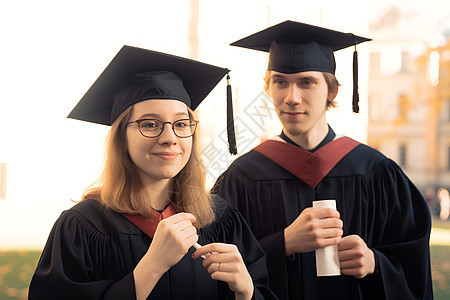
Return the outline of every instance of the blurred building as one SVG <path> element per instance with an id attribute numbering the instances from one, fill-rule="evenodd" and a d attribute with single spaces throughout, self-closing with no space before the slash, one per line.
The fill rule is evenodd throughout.
<path id="1" fill-rule="evenodd" d="M 446 47 L 436 47 L 445 41 L 444 35 L 428 24 L 416 13 L 405 8 L 400 9 L 393 6 L 377 21 L 371 24 L 370 29 L 373 40 L 370 53 L 368 144 L 377 149 L 398 163 L 417 186 L 423 191 L 428 187 L 450 186 L 450 90 L 449 80 L 450 72 L 448 42 Z"/>
<path id="2" fill-rule="evenodd" d="M 438 188 L 443 187 L 450 188 L 450 38 L 447 38 L 446 43 L 442 46 L 429 48 L 418 60 L 418 64 L 422 72 L 422 85 L 425 92 L 426 90 L 426 113 L 427 118 L 426 129 L 427 147 L 428 147 L 426 159 L 427 165 L 427 172 L 429 183 Z"/>

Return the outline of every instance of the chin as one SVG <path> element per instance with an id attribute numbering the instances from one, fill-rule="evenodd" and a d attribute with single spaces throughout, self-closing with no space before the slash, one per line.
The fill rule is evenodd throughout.
<path id="1" fill-rule="evenodd" d="M 305 132 L 305 130 L 301 128 L 289 126 L 284 126 L 284 128 L 285 132 L 292 136 L 300 136 L 304 134 Z"/>
<path id="2" fill-rule="evenodd" d="M 148 172 L 143 171 L 143 176 L 147 177 L 148 178 L 152 181 L 167 180 L 173 179 L 181 170 L 152 170 Z"/>
<path id="3" fill-rule="evenodd" d="M 161 172 L 159 175 L 160 178 L 163 179 L 171 179 L 175 177 L 181 170 L 177 171 L 173 171 Z"/>

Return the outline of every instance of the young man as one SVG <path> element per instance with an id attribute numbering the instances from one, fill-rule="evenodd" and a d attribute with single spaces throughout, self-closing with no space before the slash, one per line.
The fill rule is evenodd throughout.
<path id="1" fill-rule="evenodd" d="M 268 140 L 239 158 L 219 177 L 213 190 L 236 206 L 244 216 L 266 252 L 271 287 L 280 299 L 432 299 L 432 288 L 429 253 L 430 215 L 423 197 L 398 166 L 379 152 L 350 138 L 336 135 L 326 121 L 326 110 L 333 106 L 339 84 L 334 76 L 335 66 L 334 51 L 363 42 L 369 39 L 296 22 L 286 21 L 238 41 L 232 45 L 269 52 L 269 64 L 266 76 L 266 92 L 273 100 L 276 112 L 283 126 L 281 135 Z M 329 245 L 337 245 L 341 276 L 316 276 L 315 250 Z M 336 199 L 337 210 L 311 207 L 313 200 Z M 354 96 L 354 111 L 358 110 L 357 96 Z M 357 80 L 357 65 L 354 69 L 355 85 Z"/>

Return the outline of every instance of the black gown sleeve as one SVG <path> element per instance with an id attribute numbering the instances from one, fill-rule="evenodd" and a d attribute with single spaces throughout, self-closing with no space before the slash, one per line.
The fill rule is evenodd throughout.
<path id="1" fill-rule="evenodd" d="M 261 203 L 255 203 L 255 201 L 262 199 L 267 198 L 267 195 L 262 195 L 259 197 L 255 194 L 259 192 L 263 194 L 266 190 L 250 190 L 251 184 L 244 175 L 240 173 L 238 169 L 230 167 L 229 169 L 220 175 L 213 188 L 212 192 L 225 199 L 233 206 L 237 208 L 241 214 L 245 214 L 244 217 L 247 221 L 258 216 L 267 216 L 268 214 L 263 212 L 259 213 L 257 211 L 261 209 L 266 210 L 271 208 L 266 207 L 262 207 Z M 260 238 L 259 242 L 267 254 L 272 253 L 276 256 L 283 257 L 285 254 L 284 230 L 271 230 L 276 232 Z M 285 228 L 279 226 L 278 229 Z M 269 188 L 266 192 L 270 192 Z"/>
<path id="2" fill-rule="evenodd" d="M 201 230 L 199 243 L 205 244 L 220 241 L 227 243 L 236 245 L 238 248 L 249 273 L 254 283 L 254 294 L 252 299 L 278 299 L 268 287 L 268 276 L 266 264 L 266 257 L 264 252 L 244 219 L 237 209 L 225 202 L 222 198 L 215 196 L 214 200 L 217 220 L 213 224 L 202 229 Z M 223 282 L 223 288 L 228 289 L 227 285 Z M 234 299 L 233 292 L 228 299 Z"/>
<path id="3" fill-rule="evenodd" d="M 269 276 L 271 289 L 278 295 L 282 295 L 286 284 L 287 262 L 289 259 L 286 255 L 284 235 L 284 229 L 287 227 L 286 222 L 283 202 L 281 198 L 277 205 L 273 205 L 271 198 L 273 194 L 278 192 L 278 185 L 271 182 L 249 179 L 245 173 L 240 170 L 242 166 L 238 167 L 232 164 L 217 180 L 212 190 L 212 192 L 222 197 L 233 206 L 237 208 L 244 218 L 252 227 L 253 233 L 266 254 L 266 261 L 269 272 L 276 269 L 276 274 L 272 272 Z M 257 158 L 250 160 L 244 155 L 245 159 L 244 163 L 260 162 Z M 245 165 L 246 171 L 257 177 L 252 170 L 252 166 Z"/>
<path id="4" fill-rule="evenodd" d="M 373 171 L 373 178 L 369 179 L 370 185 L 368 185 L 367 194 L 367 199 L 377 199 L 379 204 L 375 213 L 376 217 L 372 223 L 372 236 L 367 245 L 373 250 L 377 262 L 378 270 L 375 274 L 359 281 L 361 289 L 366 299 L 376 299 L 375 295 L 381 291 L 385 293 L 379 297 L 390 299 L 433 299 L 430 261 L 429 242 L 431 227 L 431 217 L 425 201 L 419 191 L 396 164 L 387 159 L 382 166 Z"/>
<path id="5" fill-rule="evenodd" d="M 132 270 L 123 274 L 109 274 L 110 276 L 100 275 L 95 266 L 98 256 L 109 251 L 101 248 L 107 247 L 102 238 L 110 238 L 99 232 L 82 216 L 74 210 L 64 211 L 52 229 L 30 284 L 29 293 L 29 299 L 106 299 L 136 299 L 134 281 Z"/>

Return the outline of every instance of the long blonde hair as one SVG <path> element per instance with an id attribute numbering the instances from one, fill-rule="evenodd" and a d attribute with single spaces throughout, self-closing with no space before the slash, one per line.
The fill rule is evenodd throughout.
<path id="1" fill-rule="evenodd" d="M 120 213 L 137 214 L 150 218 L 154 213 L 149 197 L 144 188 L 137 169 L 128 152 L 126 138 L 126 127 L 132 112 L 133 106 L 129 106 L 112 125 L 106 141 L 106 149 L 104 166 L 100 177 L 83 193 L 83 199 L 93 198 L 98 200 L 106 206 Z M 190 158 L 185 166 L 175 177 L 171 196 L 178 212 L 190 212 L 197 218 L 194 224 L 197 228 L 203 227 L 214 221 L 214 209 L 209 192 L 205 189 L 206 177 L 206 172 L 200 157 L 198 142 L 198 129 L 193 136 L 193 144 Z M 193 111 L 188 108 L 190 118 L 194 117 Z"/>

